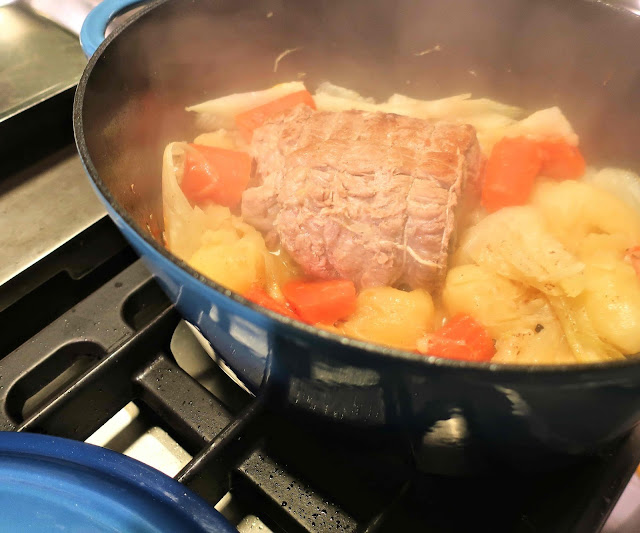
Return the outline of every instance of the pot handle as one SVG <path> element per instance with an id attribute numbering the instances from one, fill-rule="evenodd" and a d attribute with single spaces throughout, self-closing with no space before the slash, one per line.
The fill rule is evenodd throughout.
<path id="1" fill-rule="evenodd" d="M 112 20 L 121 13 L 128 11 L 145 2 L 145 0 L 104 0 L 90 11 L 83 23 L 80 34 L 80 44 L 86 56 L 91 57 L 104 39 L 107 27 Z"/>

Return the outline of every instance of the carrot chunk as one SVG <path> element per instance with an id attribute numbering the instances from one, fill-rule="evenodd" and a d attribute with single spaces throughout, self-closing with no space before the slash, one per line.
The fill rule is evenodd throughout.
<path id="1" fill-rule="evenodd" d="M 541 175 L 558 180 L 573 179 L 579 179 L 584 173 L 586 168 L 586 164 L 583 156 L 578 148 L 562 141 L 543 141 L 538 143 L 538 146 L 542 160 Z"/>
<path id="2" fill-rule="evenodd" d="M 321 323 L 326 324 L 333 324 L 337 321 L 345 318 L 355 311 L 356 303 L 356 290 L 352 281 L 346 280 L 330 280 L 328 281 L 292 281 L 285 284 L 282 290 L 287 300 L 303 321 L 313 324 Z"/>
<path id="3" fill-rule="evenodd" d="M 254 284 L 244 295 L 245 298 L 261 306 L 288 317 L 295 319 L 299 319 L 296 313 L 286 304 L 273 299 L 261 286 Z"/>
<path id="4" fill-rule="evenodd" d="M 492 339 L 484 327 L 470 316 L 462 314 L 454 317 L 428 339 L 428 354 L 445 358 L 472 361 L 489 361 L 495 353 L 495 347 Z"/>
<path id="5" fill-rule="evenodd" d="M 191 149 L 186 150 L 184 172 L 181 184 L 181 189 L 189 201 L 196 204 L 211 201 L 229 207 L 235 207 L 240 203 L 242 195 L 248 184 L 251 172 L 252 160 L 248 153 L 207 146 L 190 144 Z"/>
<path id="6" fill-rule="evenodd" d="M 300 104 L 306 105 L 316 110 L 315 103 L 311 94 L 308 91 L 304 90 L 289 94 L 280 98 L 239 114 L 235 118 L 236 126 L 247 142 L 251 141 L 254 130 L 263 124 L 269 119 Z"/>
<path id="7" fill-rule="evenodd" d="M 490 213 L 504 207 L 525 204 L 531 193 L 535 179 L 542 167 L 542 159 L 536 142 L 523 137 L 511 138 L 505 137 L 495 144 L 486 165 L 484 181 L 482 192 L 482 204 Z"/>

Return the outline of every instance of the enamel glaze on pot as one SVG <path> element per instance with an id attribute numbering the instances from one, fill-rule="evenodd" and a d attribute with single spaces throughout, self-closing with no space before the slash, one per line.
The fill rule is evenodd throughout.
<path id="1" fill-rule="evenodd" d="M 117 225 L 146 262 L 185 318 L 198 327 L 237 376 L 255 393 L 260 389 L 267 360 L 269 399 L 279 408 L 347 430 L 401 431 L 411 437 L 419 464 L 428 469 L 435 450 L 462 451 L 463 463 L 473 456 L 511 458 L 520 466 L 534 464 L 543 456 L 584 454 L 623 434 L 640 420 L 640 363 L 636 358 L 622 363 L 568 367 L 517 367 L 439 360 L 337 337 L 263 310 L 205 278 L 166 251 L 161 243 L 160 165 L 163 146 L 171 140 L 191 140 L 196 132 L 192 117 L 183 107 L 217 96 L 266 87 L 301 77 L 311 88 L 324 79 L 381 98 L 397 91 L 424 99 L 468 92 L 533 109 L 559 104 L 581 136 L 581 147 L 592 165 L 610 164 L 640 169 L 640 97 L 640 21 L 631 13 L 589 1 L 497 0 L 489 3 L 466 0 L 397 1 L 339 0 L 305 2 L 282 0 L 230 1 L 172 0 L 154 2 L 109 36 L 92 57 L 79 84 L 74 109 L 74 124 L 79 152 L 95 188 Z M 275 59 L 286 49 L 296 49 L 277 64 Z"/>

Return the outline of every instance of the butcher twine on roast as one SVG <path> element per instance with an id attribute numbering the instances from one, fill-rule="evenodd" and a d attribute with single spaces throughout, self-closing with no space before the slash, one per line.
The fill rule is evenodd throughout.
<path id="1" fill-rule="evenodd" d="M 446 271 L 449 243 L 455 224 L 455 208 L 465 182 L 476 178 L 480 164 L 480 151 L 473 126 L 429 121 L 387 113 L 350 110 L 341 112 L 317 112 L 305 106 L 298 107 L 273 119 L 254 131 L 250 150 L 256 161 L 258 186 L 245 190 L 242 201 L 242 214 L 245 220 L 265 233 L 272 243 L 276 238 L 308 275 L 326 279 L 352 279 L 359 288 L 388 285 L 436 288 Z"/>

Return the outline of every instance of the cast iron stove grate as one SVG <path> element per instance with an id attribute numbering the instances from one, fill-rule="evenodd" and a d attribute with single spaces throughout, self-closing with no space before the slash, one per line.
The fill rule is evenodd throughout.
<path id="1" fill-rule="evenodd" d="M 98 225 L 69 243 L 69 252 L 48 260 L 55 272 L 74 272 L 74 262 L 83 261 L 95 250 L 99 265 L 78 279 L 56 276 L 24 296 L 7 299 L 14 303 L 0 312 L 4 357 L 0 359 L 0 430 L 37 432 L 84 441 L 131 400 L 194 457 L 175 477 L 215 505 L 228 491 L 272 530 L 284 532 L 381 532 L 404 531 L 455 532 L 477 530 L 528 532 L 599 531 L 640 459 L 640 427 L 610 449 L 576 467 L 540 476 L 501 473 L 489 478 L 451 478 L 420 474 L 413 469 L 409 447 L 391 437 L 375 443 L 358 441 L 296 423 L 268 411 L 263 397 L 253 398 L 224 376 L 224 397 L 216 397 L 177 365 L 169 345 L 180 319 L 144 266 L 130 253 L 106 218 Z M 103 256 L 105 238 L 111 243 L 109 259 Z M 38 318 L 35 326 L 23 326 L 34 313 Z M 82 243 L 83 254 L 73 250 Z"/>

